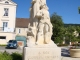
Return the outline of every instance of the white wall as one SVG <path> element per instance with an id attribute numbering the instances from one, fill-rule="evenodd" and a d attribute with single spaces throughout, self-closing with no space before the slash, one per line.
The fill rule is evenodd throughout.
<path id="1" fill-rule="evenodd" d="M 3 22 L 8 22 L 8 28 L 14 29 L 15 28 L 16 14 L 16 7 L 18 5 L 13 2 L 8 0 L 6 0 L 10 3 L 8 4 L 3 3 L 5 2 L 5 0 L 1 0 L 3 1 L 0 1 L 0 27 L 3 27 Z M 7 44 L 8 41 L 15 38 L 15 34 L 13 30 L 13 32 L 9 32 L 8 30 L 8 32 L 0 31 L 0 36 L 6 36 L 6 39 L 5 40 L 1 39 L 0 40 L 0 44 Z M 9 15 L 8 16 L 4 16 L 4 12 L 5 14 L 4 9 L 5 8 L 9 8 Z M 6 28 L 6 30 L 7 30 L 7 29 Z"/>
<path id="2" fill-rule="evenodd" d="M 8 28 L 15 28 L 15 24 L 16 16 L 16 5 L 10 5 L 0 4 L 0 27 L 3 27 L 3 22 L 8 22 Z M 4 16 L 4 8 L 9 8 L 9 16 L 7 17 L 8 16 Z"/>
<path id="3" fill-rule="evenodd" d="M 15 33 L 17 34 L 14 36 L 20 35 L 18 36 L 23 36 L 27 37 L 27 30 L 29 29 L 25 28 L 20 28 L 17 27 L 15 31 L 17 31 Z M 20 29 L 20 33 L 19 34 L 19 29 Z"/>

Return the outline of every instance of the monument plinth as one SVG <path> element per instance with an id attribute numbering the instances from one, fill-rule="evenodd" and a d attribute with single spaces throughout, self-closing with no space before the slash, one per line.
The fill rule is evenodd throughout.
<path id="1" fill-rule="evenodd" d="M 47 7 L 46 0 L 32 0 L 32 5 L 30 9 L 30 22 L 28 26 L 27 37 L 27 47 L 24 47 L 23 52 L 24 50 L 23 54 L 24 52 L 24 60 L 44 60 L 42 59 L 47 60 L 61 60 L 61 48 L 57 47 L 57 45 L 51 40 L 52 32 L 52 27 L 53 27 L 50 21 L 50 17 L 48 9 L 50 8 Z"/>
<path id="2" fill-rule="evenodd" d="M 25 47 L 24 50 L 25 54 L 24 52 L 24 60 L 60 60 L 61 59 L 61 55 L 60 52 L 61 52 L 60 48 L 31 48 Z"/>

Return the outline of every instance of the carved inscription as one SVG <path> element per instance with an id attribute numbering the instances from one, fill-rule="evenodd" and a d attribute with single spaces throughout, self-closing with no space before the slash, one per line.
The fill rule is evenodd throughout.
<path id="1" fill-rule="evenodd" d="M 46 59 L 44 58 L 48 59 L 53 58 L 51 59 L 56 58 L 60 58 L 57 56 L 28 56 L 28 59 Z"/>
<path id="2" fill-rule="evenodd" d="M 61 57 L 59 55 L 55 55 L 54 52 L 53 50 L 53 52 L 49 51 L 39 51 L 33 52 L 35 51 L 29 52 L 31 51 L 27 51 L 27 57 L 26 55 L 27 60 L 44 60 L 42 59 L 46 60 L 50 60 L 59 59 Z"/>

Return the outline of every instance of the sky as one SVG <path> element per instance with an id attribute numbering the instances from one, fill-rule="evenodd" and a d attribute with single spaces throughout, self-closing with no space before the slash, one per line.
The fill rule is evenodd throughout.
<path id="1" fill-rule="evenodd" d="M 59 16 L 62 16 L 63 22 L 67 24 L 71 24 L 69 23 L 74 24 L 80 24 L 80 14 L 78 12 L 78 8 L 80 5 L 80 0 L 45 0 L 47 1 L 47 5 L 49 8 L 49 12 L 51 16 L 55 11 Z M 30 14 L 29 9 L 31 6 L 31 1 L 33 0 L 13 0 L 13 3 L 14 1 L 17 5 L 17 15 L 16 13 L 17 18 L 29 18 Z"/>

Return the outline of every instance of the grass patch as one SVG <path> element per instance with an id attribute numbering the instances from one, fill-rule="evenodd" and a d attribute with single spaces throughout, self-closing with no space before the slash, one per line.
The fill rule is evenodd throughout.
<path id="1" fill-rule="evenodd" d="M 5 46 L 7 45 L 0 44 L 0 46 Z"/>

